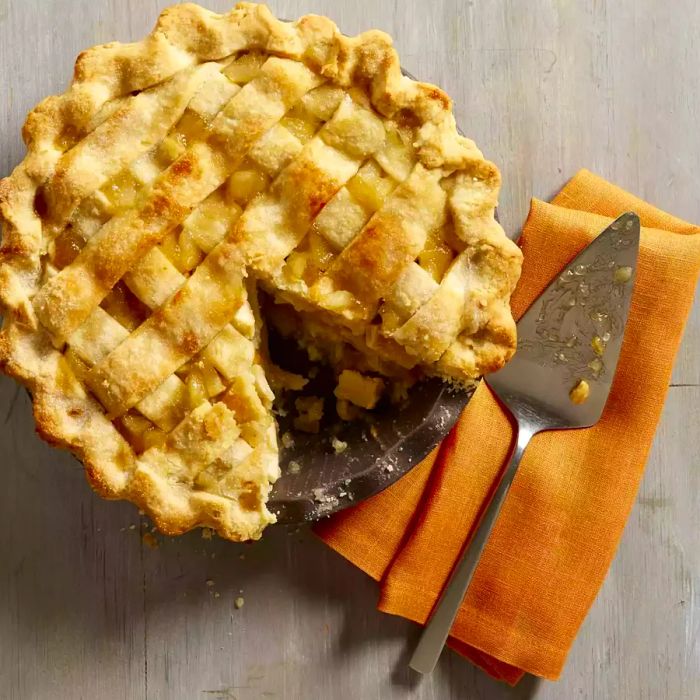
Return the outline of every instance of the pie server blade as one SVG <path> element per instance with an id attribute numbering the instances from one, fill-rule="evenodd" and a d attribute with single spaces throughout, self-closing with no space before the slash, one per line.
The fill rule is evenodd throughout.
<path id="1" fill-rule="evenodd" d="M 486 378 L 487 383 L 518 419 L 528 413 L 537 429 L 588 427 L 596 423 L 602 414 L 613 380 L 621 347 L 635 280 L 641 225 L 636 213 L 624 213 L 597 237 L 557 276 L 517 323 L 518 343 L 516 355 L 505 367 Z M 587 399 L 578 405 L 569 396 L 571 390 L 581 379 L 587 383 L 590 391 Z"/>

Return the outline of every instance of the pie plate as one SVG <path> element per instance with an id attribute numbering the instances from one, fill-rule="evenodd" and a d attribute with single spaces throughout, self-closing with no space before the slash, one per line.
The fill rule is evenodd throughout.
<path id="1" fill-rule="evenodd" d="M 452 389 L 443 382 L 434 379 L 421 382 L 411 389 L 405 402 L 375 413 L 371 423 L 360 422 L 340 423 L 316 434 L 295 431 L 292 425 L 292 412 L 278 416 L 279 433 L 286 437 L 280 446 L 280 464 L 283 474 L 273 487 L 268 506 L 279 522 L 289 524 L 314 521 L 355 504 L 381 491 L 412 469 L 448 434 L 473 393 L 463 389 Z"/>

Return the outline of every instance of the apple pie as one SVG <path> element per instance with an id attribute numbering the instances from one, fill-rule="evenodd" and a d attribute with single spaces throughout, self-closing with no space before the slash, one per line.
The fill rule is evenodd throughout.
<path id="1" fill-rule="evenodd" d="M 323 348 L 329 363 L 337 356 L 362 358 L 355 368 L 340 362 L 338 395 L 345 402 L 373 405 L 389 378 L 436 376 L 465 386 L 503 365 L 514 351 L 516 334 L 508 300 L 520 273 L 521 254 L 495 220 L 500 174 L 470 140 L 458 134 L 449 99 L 439 88 L 404 77 L 390 37 L 377 30 L 348 38 L 326 17 L 306 16 L 292 23 L 276 19 L 264 5 L 242 3 L 223 16 L 188 3 L 165 10 L 152 33 L 139 43 L 98 45 L 78 56 L 71 86 L 64 94 L 47 98 L 28 115 L 23 132 L 28 155 L 0 187 L 3 234 L 0 256 L 0 299 L 4 316 L 0 345 L 1 367 L 31 392 L 38 431 L 49 443 L 69 449 L 83 462 L 90 484 L 104 497 L 131 500 L 150 515 L 160 530 L 173 535 L 203 525 L 234 541 L 257 538 L 274 517 L 265 506 L 271 486 L 279 474 L 273 374 L 266 347 L 268 306 L 258 302 L 261 293 L 273 300 L 270 313 L 307 347 Z"/>

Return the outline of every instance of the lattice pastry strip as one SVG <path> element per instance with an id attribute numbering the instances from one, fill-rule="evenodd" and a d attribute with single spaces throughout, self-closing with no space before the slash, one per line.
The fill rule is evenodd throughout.
<path id="1" fill-rule="evenodd" d="M 127 275 L 127 284 L 145 304 L 153 308 L 162 304 L 185 283 L 185 279 L 162 253 L 156 248 L 150 251 L 133 272 Z M 98 308 L 68 341 L 73 348 L 79 342 L 78 353 L 90 366 L 99 361 L 128 335 L 124 329 Z M 143 399 L 138 405 L 139 410 L 163 430 L 170 430 L 184 415 L 187 408 L 188 393 L 186 385 L 176 377 L 171 376 L 150 395 Z M 223 238 L 235 213 L 235 208 L 226 207 L 222 210 L 220 198 L 210 196 L 184 224 L 185 229 L 191 232 L 193 237 L 207 249 Z M 109 348 L 87 358 L 83 349 L 95 350 L 94 340 L 101 339 L 103 349 L 110 338 Z M 247 317 L 242 325 L 249 334 L 252 329 L 250 321 Z M 203 231 L 205 221 L 210 223 L 208 230 Z M 208 390 L 209 397 L 216 392 Z"/>
<path id="2" fill-rule="evenodd" d="M 464 253 L 454 260 L 437 289 L 398 330 L 391 334 L 392 339 L 419 357 L 425 362 L 432 363 L 437 361 L 459 334 L 463 326 L 465 299 L 465 291 L 468 296 L 472 285 L 470 278 L 471 266 L 468 254 Z"/>
<path id="3" fill-rule="evenodd" d="M 178 263 L 187 257 L 199 260 L 197 244 L 205 251 L 209 251 L 222 239 L 237 214 L 235 205 L 224 206 L 212 195 L 186 220 L 180 238 L 187 237 L 190 241 L 189 250 L 181 250 L 178 244 Z M 136 288 L 137 296 L 151 308 L 161 305 L 185 280 L 158 250 L 154 249 L 149 252 L 132 273 L 127 274 L 127 285 Z M 197 136 L 205 122 L 213 117 L 239 89 L 218 72 L 214 72 L 206 81 L 209 91 L 196 93 L 178 127 L 179 132 L 185 128 L 190 131 L 189 138 Z M 111 202 L 114 207 L 125 207 L 124 192 L 134 190 L 134 181 L 140 180 L 133 173 L 141 174 L 140 184 L 144 185 L 155 178 L 152 172 L 157 170 L 157 161 L 161 148 L 135 161 L 106 187 L 106 192 L 117 192 L 120 200 Z M 69 229 L 72 238 L 68 239 L 71 247 L 67 254 L 59 252 L 58 259 L 59 268 L 70 263 L 82 246 L 83 241 L 75 240 L 73 229 Z M 161 418 L 161 422 L 171 425 L 172 421 Z M 169 393 L 171 399 L 183 392 Z M 127 190 L 124 182 L 130 182 L 133 186 Z M 90 327 L 90 317 L 84 325 Z M 194 267 L 183 263 L 182 268 Z M 98 324 L 95 328 L 100 329 L 105 324 Z M 99 332 L 91 334 L 98 338 Z M 214 82 L 217 88 L 210 89 Z M 97 321 L 104 320 L 98 315 Z"/>
<path id="4" fill-rule="evenodd" d="M 267 191 L 247 208 L 237 226 L 237 238 L 255 272 L 271 277 L 283 261 L 303 239 L 315 217 L 340 188 L 357 172 L 364 158 L 383 143 L 383 128 L 379 119 L 368 110 L 355 103 L 350 97 L 346 97 L 331 118 L 314 137 L 309 140 L 291 163 L 279 173 Z"/>
<path id="5" fill-rule="evenodd" d="M 278 471 L 273 398 L 259 359 L 262 323 L 255 299 L 256 284 L 299 309 L 303 331 L 327 344 L 342 342 L 354 349 L 328 353 L 340 363 L 359 356 L 364 370 L 402 378 L 432 373 L 464 383 L 507 360 L 516 342 L 507 300 L 519 273 L 520 255 L 493 219 L 500 179 L 472 142 L 457 133 L 448 98 L 439 89 L 403 77 L 391 40 L 379 31 L 348 39 L 327 18 L 307 17 L 295 23 L 280 22 L 263 6 L 244 3 L 223 16 L 186 3 L 164 12 L 152 34 L 139 44 L 101 46 L 81 54 L 70 90 L 41 104 L 26 120 L 27 158 L 0 186 L 0 210 L 4 223 L 0 268 L 0 296 L 5 312 L 0 349 L 2 366 L 32 390 L 39 430 L 83 459 L 92 484 L 105 495 L 129 498 L 147 510 L 163 530 L 176 533 L 202 523 L 233 539 L 255 538 L 273 517 L 263 505 Z"/>
<path id="6" fill-rule="evenodd" d="M 267 60 L 258 76 L 237 93 L 212 122 L 209 140 L 191 147 L 157 178 L 145 203 L 138 209 L 112 219 L 90 239 L 74 261 L 46 284 L 35 297 L 34 305 L 41 323 L 60 340 L 80 325 L 113 285 L 137 262 L 143 251 L 159 241 L 199 203 L 219 186 L 238 165 L 257 138 L 280 119 L 291 105 L 320 81 L 314 73 L 299 63 L 273 57 Z"/>
<path id="7" fill-rule="evenodd" d="M 282 277 L 275 282 L 277 287 L 294 290 L 300 281 L 307 287 L 311 287 L 326 270 L 339 252 L 345 248 L 362 229 L 374 212 L 381 208 L 384 200 L 397 184 L 394 179 L 383 173 L 375 161 L 369 159 L 360 167 L 355 175 L 338 191 L 315 219 L 307 237 L 288 257 Z"/>
<path id="8" fill-rule="evenodd" d="M 123 421 L 133 443 L 140 443 L 146 450 L 137 463 L 137 471 L 150 479 L 176 479 L 184 483 L 203 483 L 198 474 L 210 466 L 205 480 L 211 491 L 229 499 L 245 497 L 248 510 L 258 510 L 263 507 L 266 494 L 258 485 L 261 479 L 268 481 L 275 478 L 276 473 L 274 424 L 269 414 L 271 395 L 262 375 L 237 376 L 241 366 L 254 363 L 254 347 L 249 341 L 229 325 L 207 348 L 202 359 L 219 369 L 225 377 L 233 383 L 222 403 L 211 406 L 205 399 L 186 416 L 188 400 L 186 385 L 175 375 L 171 375 L 162 386 L 138 405 L 142 414 L 151 417 L 161 409 L 171 419 L 166 423 L 160 422 L 156 431 L 149 422 L 133 414 L 125 415 Z M 97 329 L 86 323 L 71 337 L 71 347 L 87 365 L 91 365 L 110 351 L 103 340 L 96 346 L 90 341 L 111 336 L 114 347 L 127 332 L 105 313 L 93 314 L 92 319 L 101 319 L 103 328 Z M 247 440 L 237 439 L 240 429 L 236 420 L 241 420 L 243 433 Z M 148 450 L 148 445 L 159 433 L 162 437 Z M 218 394 L 226 388 L 220 381 Z M 173 420 L 173 412 L 179 407 L 180 411 Z M 214 486 L 216 479 L 223 480 L 222 484 Z M 166 436 L 160 430 L 173 431 Z M 238 512 L 235 517 L 240 519 L 244 513 Z M 230 449 L 236 443 L 237 449 Z"/>
<path id="9" fill-rule="evenodd" d="M 112 135 L 120 128 L 124 128 L 125 134 L 119 134 L 121 147 L 119 153 L 112 152 L 107 164 L 100 163 L 98 170 L 85 177 L 75 167 L 75 156 L 62 171 L 61 164 L 73 151 L 59 160 L 56 173 L 45 190 L 54 192 L 58 189 L 57 180 L 64 190 L 71 181 L 79 182 L 73 198 L 73 203 L 84 197 L 78 205 L 77 213 L 63 230 L 49 245 L 52 261 L 60 269 L 71 263 L 87 241 L 113 216 L 133 208 L 159 174 L 185 151 L 185 143 L 199 141 L 206 135 L 206 125 L 240 88 L 217 71 L 222 67 L 217 64 L 205 64 L 197 75 L 199 81 L 190 80 L 193 89 L 183 96 L 183 104 L 193 92 L 192 98 L 183 113 L 179 108 L 168 120 L 162 118 L 167 109 L 154 112 L 140 96 L 153 97 L 149 91 L 128 99 L 128 120 L 121 116 L 126 109 L 113 109 L 99 126 Z M 134 135 L 142 137 L 135 140 L 131 125 L 134 121 L 144 126 L 143 131 Z M 165 85 L 152 88 L 156 96 L 173 82 L 174 78 Z M 129 160 L 153 143 L 159 144 L 134 160 Z M 114 175 L 103 185 L 107 174 Z M 124 105 L 125 100 L 114 101 Z M 161 139 L 169 127 L 170 131 Z"/>
<path id="10" fill-rule="evenodd" d="M 152 447 L 139 458 L 140 465 L 147 465 L 164 477 L 184 482 L 192 482 L 199 472 L 213 462 L 220 454 L 233 445 L 240 433 L 233 414 L 223 403 L 218 402 L 213 405 L 205 401 L 195 408 L 167 437 L 162 446 Z"/>
<path id="11" fill-rule="evenodd" d="M 208 384 L 214 384 L 213 390 L 207 386 L 204 396 L 220 393 L 226 387 L 218 379 L 216 371 L 210 366 L 204 366 L 201 371 L 196 370 L 182 381 L 175 375 L 171 376 L 149 396 L 143 399 L 137 406 L 142 414 L 154 422 L 160 430 L 169 431 L 183 418 L 192 403 L 192 379 L 199 374 L 210 378 Z M 126 329 L 98 307 L 89 318 L 69 339 L 69 346 L 85 364 L 87 369 L 103 359 L 128 336 Z M 140 296 L 153 307 L 160 305 L 186 281 L 157 249 L 153 249 L 139 266 L 138 274 L 133 275 L 132 283 L 147 279 L 151 285 Z M 253 345 L 229 326 L 228 342 L 237 335 L 250 346 L 250 351 L 239 358 L 229 351 L 227 358 L 233 368 L 242 360 L 247 363 L 253 363 Z M 212 350 L 225 344 L 220 337 L 209 346 Z M 134 418 L 130 417 L 130 424 L 139 423 Z M 155 290 L 159 290 L 161 296 L 155 296 Z M 138 432 L 142 433 L 149 428 L 143 428 Z"/>
<path id="12" fill-rule="evenodd" d="M 173 429 L 193 405 L 223 392 L 226 388 L 217 371 L 230 381 L 241 364 L 248 366 L 253 364 L 255 350 L 252 342 L 231 326 L 227 326 L 207 347 L 201 359 L 185 370 L 178 368 L 184 375 L 184 380 L 173 373 L 151 393 L 142 399 L 135 407 L 161 430 L 167 432 Z M 130 336 L 126 329 L 99 307 L 91 316 L 69 339 L 69 348 L 84 365 L 84 372 L 89 372 L 90 368 L 99 363 Z M 192 377 L 202 385 L 199 397 L 192 392 Z M 90 375 L 84 374 L 84 382 Z"/>
<path id="13" fill-rule="evenodd" d="M 357 307 L 352 308 L 354 299 L 362 302 L 358 312 L 365 318 L 373 316 L 381 297 L 388 293 L 406 266 L 410 264 L 422 250 L 429 231 L 439 226 L 444 218 L 445 194 L 439 184 L 441 173 L 427 170 L 418 164 L 408 178 L 395 189 L 361 231 L 340 254 L 311 292 L 321 307 L 336 311 L 341 309 L 346 313 L 357 313 Z M 349 300 L 343 309 L 345 299 Z"/>
<path id="14" fill-rule="evenodd" d="M 163 84 L 142 92 L 129 100 L 104 122 L 60 158 L 54 172 L 43 193 L 48 207 L 48 221 L 58 230 L 62 229 L 78 202 L 117 174 L 123 168 L 123 163 L 132 161 L 162 140 L 170 129 L 183 113 L 193 94 L 221 69 L 217 64 L 207 63 L 178 74 Z"/>
<path id="15" fill-rule="evenodd" d="M 430 273 L 418 264 L 414 262 L 406 266 L 401 274 L 385 298 L 380 310 L 382 316 L 383 326 L 390 333 L 394 332 L 411 318 L 418 310 L 424 304 L 432 297 L 439 286 Z"/>

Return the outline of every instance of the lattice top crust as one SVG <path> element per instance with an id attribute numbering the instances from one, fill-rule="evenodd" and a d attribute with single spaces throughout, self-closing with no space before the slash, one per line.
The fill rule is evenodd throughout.
<path id="1" fill-rule="evenodd" d="M 148 512 L 162 531 L 175 534 L 203 524 L 234 540 L 256 538 L 273 518 L 265 506 L 271 484 L 278 476 L 277 443 L 261 340 L 263 322 L 255 299 L 258 284 L 366 354 L 464 384 L 503 365 L 515 348 L 515 331 L 508 300 L 520 273 L 521 254 L 493 218 L 500 184 L 498 169 L 483 157 L 473 142 L 457 133 L 449 98 L 438 88 L 403 77 L 390 37 L 378 30 L 346 38 L 329 19 L 311 15 L 290 23 L 277 20 L 264 5 L 241 3 L 222 16 L 189 3 L 164 10 L 153 32 L 140 43 L 99 45 L 79 55 L 69 91 L 42 101 L 28 116 L 24 129 L 27 157 L 0 186 L 3 239 L 0 254 L 0 298 L 5 316 L 0 341 L 1 366 L 31 390 L 38 430 L 50 442 L 70 449 L 84 462 L 90 483 L 105 497 L 130 499 Z"/>

